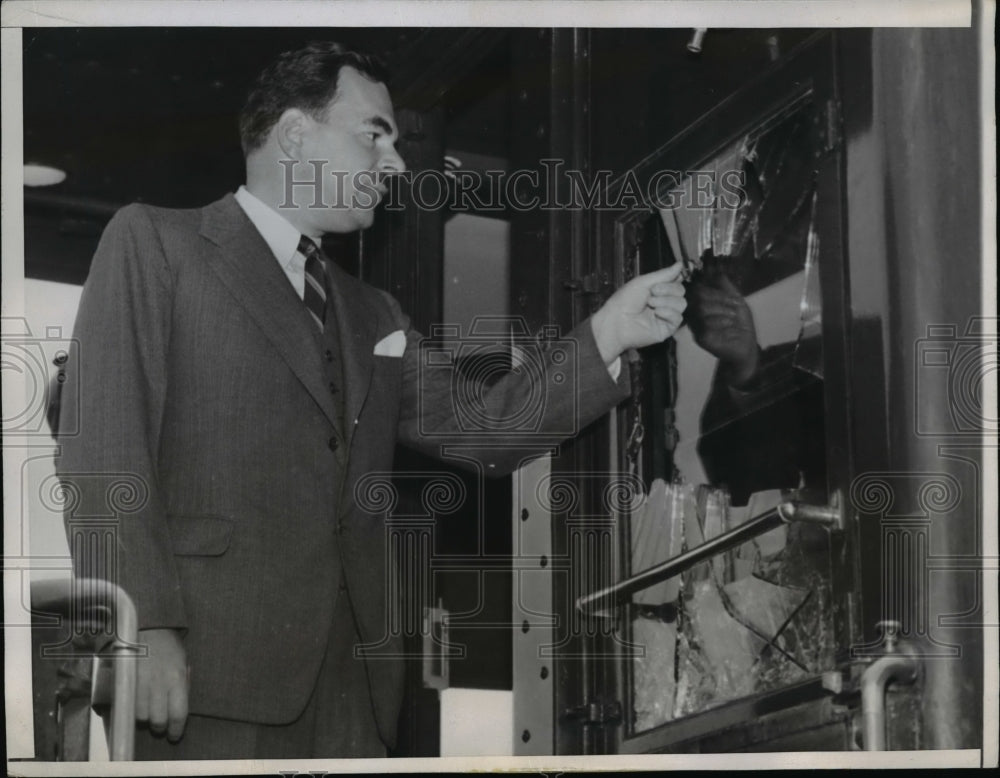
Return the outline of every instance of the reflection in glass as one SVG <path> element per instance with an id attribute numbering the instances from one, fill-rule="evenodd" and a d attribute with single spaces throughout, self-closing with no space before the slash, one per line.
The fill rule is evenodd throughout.
<path id="1" fill-rule="evenodd" d="M 682 261 L 688 285 L 687 323 L 668 344 L 644 350 L 641 373 L 642 415 L 647 434 L 634 467 L 650 487 L 645 506 L 631 515 L 633 573 L 647 568 L 741 524 L 776 504 L 787 490 L 826 493 L 821 304 L 818 268 L 819 258 L 817 168 L 823 147 L 814 104 L 805 100 L 734 141 L 660 197 L 666 207 L 646 220 L 631 251 L 643 272 Z M 634 727 L 638 732 L 733 699 L 773 689 L 829 669 L 832 659 L 826 531 L 794 524 L 780 528 L 698 566 L 680 578 L 636 594 L 631 607 L 632 676 Z"/>

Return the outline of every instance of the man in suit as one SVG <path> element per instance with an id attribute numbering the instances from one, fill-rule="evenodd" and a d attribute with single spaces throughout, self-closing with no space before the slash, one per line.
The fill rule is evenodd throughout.
<path id="1" fill-rule="evenodd" d="M 420 371 L 419 335 L 391 297 L 338 270 L 318 249 L 321 236 L 367 228 L 384 188 L 369 176 L 404 171 L 385 75 L 376 61 L 325 42 L 283 54 L 254 84 L 239 122 L 248 178 L 245 187 L 202 209 L 175 210 L 132 204 L 113 217 L 103 236 L 82 296 L 62 407 L 78 435 L 61 440 L 60 476 L 76 495 L 66 520 L 78 574 L 113 576 L 137 603 L 141 643 L 149 647 L 137 670 L 138 759 L 382 756 L 393 743 L 402 690 L 402 662 L 368 657 L 354 647 L 378 642 L 387 632 L 386 537 L 381 514 L 356 496 L 364 475 L 390 470 L 396 441 L 433 453 L 447 440 L 469 441 L 455 417 L 451 382 Z M 634 279 L 568 336 L 577 344 L 562 364 L 549 364 L 542 388 L 513 373 L 483 392 L 484 417 L 503 421 L 540 387 L 547 394 L 535 432 L 518 441 L 526 447 L 589 424 L 626 396 L 618 357 L 624 350 L 665 339 L 680 325 L 685 299 L 674 268 Z M 120 476 L 134 479 L 133 500 L 117 514 L 115 553 L 110 561 L 84 551 L 73 517 L 108 513 L 107 482 Z M 523 461 L 524 451 L 495 446 L 487 424 L 473 454 L 486 474 L 508 473 Z M 288 183 L 309 177 L 317 160 L 324 163 L 322 201 L 332 207 L 316 207 L 316 191 Z"/>

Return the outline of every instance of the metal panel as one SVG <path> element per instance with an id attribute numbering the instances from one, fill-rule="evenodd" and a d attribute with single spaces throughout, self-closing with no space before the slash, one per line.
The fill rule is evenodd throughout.
<path id="1" fill-rule="evenodd" d="M 589 31 L 571 29 L 524 29 L 511 32 L 511 74 L 512 116 L 510 170 L 537 170 L 540 187 L 514 193 L 525 198 L 538 191 L 553 203 L 566 201 L 569 180 L 542 163 L 558 159 L 566 168 L 586 171 L 590 156 Z M 523 317 L 530 332 L 555 322 L 564 333 L 592 312 L 605 288 L 587 277 L 594 272 L 589 240 L 591 212 L 587 209 L 540 206 L 535 208 L 511 208 L 511 314 Z M 552 697 L 546 704 L 546 715 L 556 716 L 544 747 L 531 735 L 536 753 L 588 753 L 588 729 L 577 719 L 563 717 L 559 712 L 577 708 L 592 697 L 592 691 L 607 685 L 598 662 L 581 661 L 584 648 L 572 612 L 572 599 L 579 594 L 572 574 L 549 576 L 552 610 L 559 618 L 559 633 L 552 642 L 560 644 L 549 661 L 547 680 L 540 678 L 541 668 L 532 673 L 535 682 L 542 681 Z M 552 459 L 553 474 L 574 474 L 608 470 L 595 464 L 606 452 L 606 427 L 597 423 L 580 436 L 562 446 Z M 570 559 L 570 532 L 565 514 L 557 514 L 548 526 L 553 558 Z M 585 513 L 601 503 L 593 485 L 580 487 L 580 507 Z M 515 734 L 515 742 L 523 746 L 521 726 Z"/>
<path id="2" fill-rule="evenodd" d="M 538 491 L 551 474 L 551 457 L 547 455 L 532 461 L 513 475 L 513 566 L 512 581 L 513 623 L 513 699 L 514 755 L 543 755 L 552 753 L 554 692 L 551 657 L 544 657 L 544 649 L 554 642 L 554 625 L 551 577 L 548 571 L 548 560 L 552 560 L 551 514 Z"/>
<path id="3" fill-rule="evenodd" d="M 870 121 L 858 115 L 848 150 L 848 172 L 869 179 L 869 197 L 848 198 L 851 273 L 859 287 L 876 269 L 887 312 L 880 320 L 888 369 L 888 458 L 885 469 L 864 474 L 876 489 L 859 502 L 872 529 L 876 552 L 867 562 L 872 575 L 865 583 L 864 625 L 869 643 L 874 637 L 874 623 L 897 612 L 902 618 L 901 636 L 920 642 L 933 659 L 927 662 L 923 696 L 923 745 L 929 748 L 975 748 L 982 744 L 983 597 L 981 588 L 983 447 L 997 427 L 973 389 L 991 378 L 978 358 L 990 355 L 996 366 L 996 320 L 981 320 L 981 191 L 979 94 L 976 28 L 893 30 L 872 31 Z M 900 564 L 899 577 L 879 580 L 887 563 Z"/>

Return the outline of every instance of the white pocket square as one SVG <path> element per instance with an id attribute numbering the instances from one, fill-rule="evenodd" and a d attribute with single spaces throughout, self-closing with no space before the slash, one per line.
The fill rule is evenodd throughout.
<path id="1" fill-rule="evenodd" d="M 373 354 L 377 356 L 394 357 L 402 357 L 406 347 L 406 336 L 403 330 L 397 330 L 392 333 L 381 340 L 375 345 Z"/>

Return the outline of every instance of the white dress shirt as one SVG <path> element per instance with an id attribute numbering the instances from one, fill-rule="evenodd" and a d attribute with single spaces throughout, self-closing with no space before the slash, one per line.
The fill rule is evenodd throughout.
<path id="1" fill-rule="evenodd" d="M 300 298 L 304 298 L 305 276 L 305 257 L 297 249 L 302 234 L 282 215 L 247 190 L 245 186 L 241 186 L 234 197 L 270 248 L 276 260 Z"/>
<path id="2" fill-rule="evenodd" d="M 275 258 L 300 298 L 304 298 L 305 274 L 305 257 L 297 249 L 301 234 L 287 219 L 247 190 L 245 186 L 241 186 L 235 194 L 235 198 L 270 248 Z M 621 360 L 619 356 L 608 368 L 612 380 L 617 381 L 621 371 Z"/>

